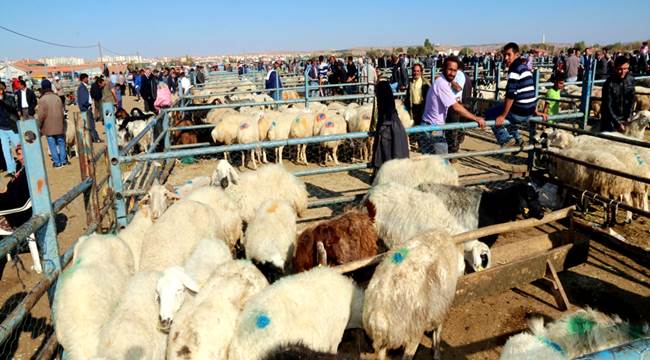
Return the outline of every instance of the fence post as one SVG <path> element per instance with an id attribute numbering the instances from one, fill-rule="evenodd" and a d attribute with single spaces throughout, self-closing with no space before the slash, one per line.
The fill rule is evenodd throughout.
<path id="1" fill-rule="evenodd" d="M 304 76 L 305 86 L 304 84 L 305 92 L 305 108 L 310 108 L 308 107 L 309 99 L 309 81 L 307 72 L 306 70 Z"/>
<path id="2" fill-rule="evenodd" d="M 495 67 L 495 94 L 494 99 L 495 101 L 499 101 L 499 85 L 501 78 L 500 80 L 501 75 L 500 68 L 501 63 L 500 62 L 496 62 Z"/>
<path id="3" fill-rule="evenodd" d="M 581 100 L 580 111 L 584 113 L 584 116 L 580 126 L 582 130 L 585 129 L 589 118 L 590 104 L 593 80 L 594 65 L 594 60 L 590 58 L 590 65 L 587 70 L 583 75 L 582 87 Z"/>
<path id="4" fill-rule="evenodd" d="M 164 133 L 164 150 L 167 151 L 170 149 L 171 145 L 170 133 L 169 129 L 170 125 L 170 121 L 169 112 L 164 110 L 164 114 L 162 118 L 163 123 L 162 124 L 162 130 Z"/>
<path id="5" fill-rule="evenodd" d="M 476 84 L 478 84 L 479 72 L 478 64 L 474 64 L 473 77 L 473 83 L 474 85 L 472 91 L 473 89 L 473 97 L 477 97 L 478 93 L 478 88 Z"/>
<path id="6" fill-rule="evenodd" d="M 57 271 L 61 271 L 61 266 L 56 235 L 55 216 L 53 211 L 51 198 L 49 190 L 49 184 L 45 167 L 43 151 L 41 144 L 41 136 L 34 118 L 22 121 L 18 121 L 18 126 L 24 157 L 25 168 L 32 204 L 32 211 L 33 215 L 43 215 L 48 216 L 48 220 L 46 224 L 36 231 L 37 242 L 42 258 L 44 276 L 48 276 Z M 51 305 L 54 298 L 55 284 L 52 284 L 48 291 L 48 296 Z"/>
<path id="7" fill-rule="evenodd" d="M 84 201 L 86 213 L 87 226 L 99 221 L 99 204 L 97 190 L 97 185 L 95 173 L 95 165 L 93 161 L 94 156 L 93 147 L 89 132 L 85 127 L 86 122 L 87 124 L 86 112 L 81 112 L 81 114 L 77 113 L 74 114 L 74 123 L 76 131 L 76 138 L 77 150 L 79 158 L 80 172 L 82 181 L 89 177 L 93 180 L 91 186 L 84 194 Z"/>
<path id="8" fill-rule="evenodd" d="M 107 152 L 109 161 L 110 175 L 110 184 L 114 197 L 114 205 L 116 222 L 118 229 L 127 225 L 126 210 L 125 200 L 122 194 L 123 189 L 122 176 L 119 160 L 119 150 L 117 142 L 117 133 L 114 112 L 114 105 L 110 103 L 104 103 L 102 109 L 104 117 L 104 125 L 106 134 L 107 146 Z"/>
<path id="9" fill-rule="evenodd" d="M 540 74 L 539 69 L 534 69 L 533 73 L 535 94 L 536 100 L 539 95 L 539 88 Z M 532 144 L 534 143 L 536 134 L 536 124 L 530 122 L 528 123 L 529 137 L 529 143 Z M 528 152 L 527 166 L 529 173 L 532 169 L 534 164 L 535 151 L 533 150 Z"/>

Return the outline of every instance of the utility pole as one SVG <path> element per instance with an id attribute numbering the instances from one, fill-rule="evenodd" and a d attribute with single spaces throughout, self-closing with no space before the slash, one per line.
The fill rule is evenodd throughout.
<path id="1" fill-rule="evenodd" d="M 102 49 L 100 41 L 98 41 L 98 46 L 100 61 L 100 63 L 103 63 L 103 60 Z"/>

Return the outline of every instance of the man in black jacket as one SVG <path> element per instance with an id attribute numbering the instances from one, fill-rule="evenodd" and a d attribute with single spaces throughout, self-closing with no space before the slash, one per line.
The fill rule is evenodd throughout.
<path id="1" fill-rule="evenodd" d="M 144 107 L 146 112 L 155 112 L 154 102 L 156 98 L 157 92 L 157 84 L 158 82 L 154 75 L 153 76 L 150 69 L 146 69 L 143 78 L 142 76 L 141 93 L 142 97 L 144 100 Z"/>
<path id="2" fill-rule="evenodd" d="M 16 164 L 13 158 L 12 151 L 18 145 L 20 145 L 19 135 L 17 133 L 17 126 L 16 121 L 18 117 L 13 97 L 5 92 L 6 87 L 4 83 L 0 82 L 0 139 L 5 166 L 8 174 L 11 175 L 15 174 L 16 170 Z"/>
<path id="3" fill-rule="evenodd" d="M 100 77 L 95 77 L 95 80 L 91 86 L 90 91 L 90 97 L 92 98 L 94 106 L 94 119 L 99 121 L 103 121 L 102 111 L 101 107 L 102 105 L 101 101 L 102 97 L 102 85 L 103 79 Z"/>
<path id="4" fill-rule="evenodd" d="M 26 87 L 26 83 L 24 80 L 20 80 L 20 88 L 16 94 L 16 103 L 18 108 L 21 119 L 26 119 L 35 115 L 37 102 L 36 96 L 32 90 Z"/>
<path id="5" fill-rule="evenodd" d="M 626 122 L 631 115 L 634 102 L 635 91 L 634 84 L 634 79 L 629 73 L 629 60 L 624 56 L 620 56 L 616 58 L 614 66 L 614 72 L 606 81 L 603 87 L 602 93 L 601 120 L 601 131 L 624 131 Z"/>

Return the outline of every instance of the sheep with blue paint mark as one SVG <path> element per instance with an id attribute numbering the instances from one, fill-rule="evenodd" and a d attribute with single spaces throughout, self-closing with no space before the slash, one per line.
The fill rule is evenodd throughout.
<path id="1" fill-rule="evenodd" d="M 61 275 L 58 281 L 53 306 L 53 317 L 57 339 L 63 347 L 71 360 L 85 360 L 95 355 L 99 342 L 99 335 L 102 327 L 109 319 L 122 294 L 126 288 L 128 280 L 134 273 L 134 263 L 133 256 L 127 244 L 121 239 L 114 235 L 105 235 L 93 234 L 79 238 L 74 248 L 74 253 L 72 263 Z"/>
<path id="2" fill-rule="evenodd" d="M 335 112 L 329 111 L 325 113 L 326 118 L 322 123 L 318 135 L 323 136 L 346 134 L 347 129 L 347 124 L 343 116 Z M 327 163 L 328 160 L 332 160 L 335 165 L 339 165 L 337 153 L 338 148 L 342 141 L 343 140 L 331 141 L 323 142 L 321 146 L 325 149 L 326 153 L 324 163 Z"/>
<path id="3" fill-rule="evenodd" d="M 459 178 L 458 173 L 448 160 L 438 155 L 427 155 L 412 159 L 394 159 L 386 162 L 379 168 L 372 186 L 391 182 L 414 188 L 422 184 L 431 183 L 437 183 L 451 185 L 459 185 Z"/>
<path id="4" fill-rule="evenodd" d="M 380 360 L 387 359 L 387 350 L 404 347 L 404 359 L 411 359 L 417 350 L 421 338 L 426 331 L 432 331 L 434 358 L 439 358 L 439 350 L 442 325 L 453 302 L 458 278 L 464 273 L 463 246 L 454 243 L 452 237 L 443 230 L 436 230 L 419 234 L 397 248 L 391 250 L 378 266 L 365 292 L 363 311 L 363 322 L 365 331 L 373 339 L 373 346 Z"/>
<path id="5" fill-rule="evenodd" d="M 344 331 L 350 319 L 351 306 L 355 303 L 353 297 L 357 294 L 353 281 L 330 268 L 317 268 L 306 272 L 282 278 L 253 297 L 248 301 L 239 317 L 236 330 L 229 351 L 229 360 L 260 360 L 280 346 L 301 343 L 310 350 L 332 354 L 336 353 Z"/>
<path id="6" fill-rule="evenodd" d="M 650 327 L 647 323 L 634 325 L 622 320 L 617 316 L 609 316 L 603 313 L 592 309 L 586 308 L 564 316 L 560 319 L 545 325 L 542 317 L 536 317 L 529 320 L 529 332 L 520 333 L 509 338 L 502 350 L 501 359 L 506 360 L 541 359 L 556 360 L 573 359 L 584 355 L 593 353 L 625 344 L 634 340 L 650 336 Z"/>
<path id="7" fill-rule="evenodd" d="M 315 134 L 314 130 L 315 122 L 315 113 L 308 110 L 303 110 L 295 113 L 295 116 L 291 124 L 290 132 L 289 134 L 290 138 L 304 138 L 313 136 Z M 308 164 L 307 156 L 306 152 L 307 144 L 297 144 L 297 153 L 296 162 L 299 164 Z"/>
<path id="8" fill-rule="evenodd" d="M 167 346 L 167 359 L 205 359 L 226 360 L 230 343 L 235 331 L 239 315 L 248 300 L 268 286 L 268 283 L 262 274 L 251 262 L 244 260 L 226 261 L 217 267 L 195 297 L 188 299 L 177 313 L 170 330 Z"/>
<path id="9" fill-rule="evenodd" d="M 240 120 L 236 138 L 238 144 L 247 144 L 259 142 L 261 140 L 260 136 L 259 125 L 260 120 L 263 118 L 263 112 L 257 111 L 253 113 L 240 115 L 241 119 Z M 257 170 L 256 149 L 250 149 L 250 155 L 252 162 L 252 168 Z M 242 167 L 246 167 L 246 160 L 245 151 L 242 151 Z"/>
<path id="10" fill-rule="evenodd" d="M 289 138 L 293 121 L 296 117 L 295 113 L 274 112 L 267 115 L 271 118 L 271 123 L 267 135 L 268 140 L 271 141 L 285 140 Z M 275 153 L 276 164 L 282 164 L 282 155 L 284 146 L 280 146 L 274 149 Z"/>

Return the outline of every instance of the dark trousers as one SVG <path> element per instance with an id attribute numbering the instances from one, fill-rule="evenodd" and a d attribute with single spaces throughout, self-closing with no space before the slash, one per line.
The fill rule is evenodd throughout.
<path id="1" fill-rule="evenodd" d="M 144 111 L 147 112 L 155 112 L 155 106 L 154 108 L 155 99 L 144 99 Z"/>
<path id="2" fill-rule="evenodd" d="M 447 141 L 448 147 L 448 153 L 455 153 L 459 151 L 461 145 L 465 138 L 465 134 L 464 130 L 445 130 L 445 137 Z M 459 114 L 453 108 L 449 108 L 448 111 L 445 123 L 448 124 L 457 123 L 461 122 L 461 118 Z"/>
<path id="3" fill-rule="evenodd" d="M 414 126 L 421 125 L 422 121 L 422 118 L 424 110 L 424 106 L 425 106 L 424 102 L 420 104 L 413 104 L 411 105 L 411 109 L 412 117 L 414 122 Z"/>

